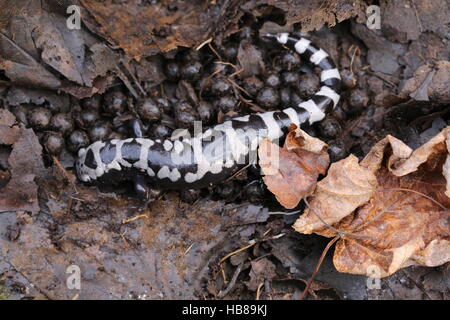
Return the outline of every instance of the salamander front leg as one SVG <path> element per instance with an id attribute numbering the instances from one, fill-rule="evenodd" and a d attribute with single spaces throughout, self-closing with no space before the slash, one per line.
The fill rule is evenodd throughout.
<path id="1" fill-rule="evenodd" d="M 130 134 L 134 136 L 132 137 L 139 138 L 143 138 L 145 132 L 147 128 L 144 126 L 140 119 L 137 118 L 130 115 L 126 115 L 126 116 L 116 118 L 115 121 L 115 127 L 118 128 L 123 128 L 128 131 L 130 131 Z"/>
<path id="2" fill-rule="evenodd" d="M 132 119 L 128 120 L 128 124 L 129 126 L 131 131 L 136 138 L 143 138 L 144 134 L 143 134 L 145 129 L 141 121 L 137 118 L 130 118 Z"/>

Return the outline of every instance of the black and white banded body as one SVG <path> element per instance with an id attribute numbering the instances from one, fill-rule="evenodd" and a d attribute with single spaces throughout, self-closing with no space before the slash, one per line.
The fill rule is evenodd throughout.
<path id="1" fill-rule="evenodd" d="M 267 112 L 238 117 L 191 136 L 185 131 L 179 132 L 166 140 L 151 139 L 139 136 L 123 140 L 96 141 L 85 149 L 80 149 L 76 167 L 77 175 L 82 182 L 116 183 L 125 180 L 135 181 L 136 190 L 141 190 L 143 181 L 154 188 L 171 189 L 187 189 L 203 187 L 222 180 L 228 177 L 239 168 L 256 161 L 256 152 L 259 142 L 266 138 L 273 140 L 282 139 L 291 123 L 299 127 L 303 124 L 312 124 L 323 119 L 327 113 L 337 105 L 339 100 L 340 74 L 333 61 L 324 50 L 315 46 L 305 38 L 298 39 L 286 33 L 276 35 L 267 33 L 264 38 L 273 40 L 295 51 L 321 69 L 321 88 L 308 100 L 297 105 L 278 112 Z"/>

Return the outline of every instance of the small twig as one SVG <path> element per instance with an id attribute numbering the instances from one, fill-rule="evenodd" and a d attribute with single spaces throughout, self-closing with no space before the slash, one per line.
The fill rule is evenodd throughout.
<path id="1" fill-rule="evenodd" d="M 135 89 L 133 87 L 125 73 L 121 70 L 119 66 L 116 66 L 115 70 L 118 78 L 120 79 L 130 92 L 133 96 L 133 97 L 137 99 L 139 96 Z"/>
<path id="2" fill-rule="evenodd" d="M 262 286 L 263 288 L 264 282 L 262 282 L 258 285 L 256 293 L 256 300 L 260 300 L 261 290 Z"/>
<path id="3" fill-rule="evenodd" d="M 147 96 L 147 94 L 145 90 L 143 88 L 134 74 L 131 70 L 131 69 L 127 61 L 123 59 L 120 60 L 120 61 L 124 67 L 131 77 L 135 84 L 144 96 Z"/>
<path id="4" fill-rule="evenodd" d="M 245 70 L 242 68 L 238 70 L 237 70 L 233 73 L 229 75 L 229 78 L 235 77 L 237 75 L 243 72 Z"/>
<path id="5" fill-rule="evenodd" d="M 226 284 L 228 283 L 228 281 L 225 271 L 223 267 L 223 264 L 220 264 L 221 274 L 225 285 Z"/>
<path id="6" fill-rule="evenodd" d="M 303 300 L 306 297 L 311 285 L 315 278 L 323 262 L 326 255 L 331 247 L 336 241 L 340 239 L 340 237 L 336 236 L 329 242 L 323 251 L 319 260 L 314 270 L 312 275 L 308 280 L 305 288 L 302 294 L 299 298 L 299 300 Z"/>
<path id="7" fill-rule="evenodd" d="M 419 27 L 421 33 L 423 33 L 423 29 L 421 21 L 419 15 L 418 11 L 415 4 L 414 0 L 411 0 L 412 5 L 415 12 L 416 17 Z"/>
<path id="8" fill-rule="evenodd" d="M 192 248 L 195 244 L 195 242 L 193 243 L 185 250 L 184 255 L 186 255 Z"/>
<path id="9" fill-rule="evenodd" d="M 126 244 L 129 244 L 127 238 L 126 240 L 125 235 L 127 231 L 126 229 L 124 232 L 120 234 L 121 237 Z"/>
<path id="10" fill-rule="evenodd" d="M 85 202 L 87 200 L 83 200 L 83 199 L 72 196 L 69 196 L 69 198 L 82 202 Z"/>
<path id="11" fill-rule="evenodd" d="M 67 208 L 66 214 L 67 212 L 67 215 L 71 215 L 70 214 L 72 210 L 73 205 L 73 201 L 74 199 L 70 197 L 69 196 Z"/>
<path id="12" fill-rule="evenodd" d="M 251 96 L 248 92 L 234 81 L 235 80 L 230 79 L 231 76 L 226 79 L 235 87 L 246 94 L 246 95 Z M 240 71 L 239 69 L 239 73 L 243 70 L 242 68 Z"/>
<path id="13" fill-rule="evenodd" d="M 375 190 L 378 192 L 395 191 L 402 191 L 414 193 L 424 197 L 431 201 L 446 211 L 450 211 L 450 209 L 446 207 L 434 199 L 422 193 L 411 189 L 403 188 L 381 188 L 383 189 L 379 189 Z"/>
<path id="14" fill-rule="evenodd" d="M 297 210 L 295 211 L 288 212 L 278 211 L 274 211 L 267 213 L 270 215 L 285 215 L 287 216 L 296 214 L 301 212 L 301 210 Z"/>
<path id="15" fill-rule="evenodd" d="M 207 81 L 208 80 L 212 79 L 215 75 L 219 74 L 222 70 L 218 69 L 216 69 L 212 74 L 207 77 Z"/>
<path id="16" fill-rule="evenodd" d="M 75 178 L 74 180 L 73 176 L 70 176 L 67 171 L 62 165 L 60 161 L 54 156 L 52 156 L 52 159 L 53 163 L 57 168 L 62 173 L 64 177 L 73 188 L 76 194 L 77 193 L 78 193 L 75 182 Z"/>
<path id="17" fill-rule="evenodd" d="M 262 239 L 258 241 L 254 240 L 255 239 L 250 240 L 248 244 L 226 255 L 218 261 L 220 265 L 222 263 L 230 257 L 243 251 L 253 246 L 257 243 L 258 243 L 271 240 L 275 240 L 285 236 L 286 233 L 282 233 L 266 238 Z"/>
<path id="18" fill-rule="evenodd" d="M 226 296 L 233 288 L 239 275 L 242 270 L 244 263 L 242 262 L 236 269 L 228 285 L 224 291 L 218 292 L 220 293 L 216 296 L 219 298 L 222 298 Z"/>
<path id="19" fill-rule="evenodd" d="M 252 100 L 245 99 L 240 93 L 239 96 L 244 103 L 249 105 L 251 110 L 255 112 L 265 112 L 268 111 L 264 109 L 259 106 L 251 101 Z"/>
<path id="20" fill-rule="evenodd" d="M 334 231 L 341 237 L 348 237 L 366 239 L 372 239 L 373 237 L 368 236 L 356 235 L 342 231 L 336 228 L 324 221 L 321 217 L 316 211 L 308 202 L 305 197 L 305 199 L 303 199 L 305 203 L 308 207 L 324 225 Z"/>
<path id="21" fill-rule="evenodd" d="M 424 295 L 430 300 L 434 300 L 428 293 L 422 285 L 418 283 L 408 275 L 407 274 L 404 270 L 402 270 L 404 275 L 405 276 L 420 290 L 421 290 Z"/>
<path id="22" fill-rule="evenodd" d="M 264 232 L 263 237 L 267 236 L 272 230 L 272 228 L 270 228 Z"/>
<path id="23" fill-rule="evenodd" d="M 236 66 L 233 64 L 229 62 L 223 61 L 216 61 L 213 63 L 217 64 L 226 65 L 233 67 L 236 70 L 238 70 L 237 66 Z"/>
<path id="24" fill-rule="evenodd" d="M 415 127 L 421 125 L 423 125 L 423 123 L 429 123 L 436 118 L 441 116 L 444 115 L 450 111 L 450 107 L 447 107 L 441 111 L 434 112 L 420 117 L 415 118 L 415 119 L 408 124 L 409 127 Z"/>
<path id="25" fill-rule="evenodd" d="M 357 52 L 359 53 L 360 51 L 359 47 L 355 45 L 352 45 L 349 49 L 350 52 L 353 47 L 356 49 L 353 52 L 350 63 L 350 71 L 352 75 L 352 77 L 354 81 L 355 82 L 354 74 L 353 69 L 353 65 L 355 57 Z M 355 84 L 357 83 L 353 83 Z"/>
<path id="26" fill-rule="evenodd" d="M 238 175 L 248 168 L 251 164 L 247 164 L 247 165 L 239 170 L 224 181 L 225 183 L 228 182 L 233 179 Z"/>
<path id="27" fill-rule="evenodd" d="M 286 233 L 280 233 L 280 234 L 264 239 L 261 241 L 274 240 L 278 239 L 280 238 L 284 236 L 285 236 Z"/>
<path id="28" fill-rule="evenodd" d="M 234 251 L 228 254 L 221 259 L 220 259 L 219 263 L 223 263 L 225 260 L 234 255 L 249 248 L 253 246 L 257 243 L 255 240 L 251 240 L 250 242 L 249 240 L 249 244 Z"/>
<path id="29" fill-rule="evenodd" d="M 219 53 L 218 53 L 212 45 L 210 41 L 208 44 L 208 45 L 210 49 L 211 49 L 218 58 L 221 62 L 223 60 Z"/>
<path id="30" fill-rule="evenodd" d="M 206 40 L 194 49 L 197 51 L 200 50 L 203 46 L 210 43 L 213 39 L 212 37 Z"/>
<path id="31" fill-rule="evenodd" d="M 380 79 L 386 83 L 394 88 L 397 88 L 397 85 L 393 82 L 389 80 L 384 76 L 377 72 L 374 72 L 365 67 L 363 69 L 368 73 Z"/>
<path id="32" fill-rule="evenodd" d="M 127 219 L 123 219 L 122 222 L 123 224 L 131 222 L 141 218 L 147 218 L 149 217 L 145 214 L 143 214 Z"/>

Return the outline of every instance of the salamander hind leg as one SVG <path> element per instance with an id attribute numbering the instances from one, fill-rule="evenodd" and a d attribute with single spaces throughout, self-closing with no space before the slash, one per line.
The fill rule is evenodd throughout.
<path id="1" fill-rule="evenodd" d="M 123 117 L 119 117 L 115 120 L 115 124 L 114 124 L 116 128 L 122 128 L 128 131 L 135 138 L 143 138 L 147 128 L 144 126 L 141 120 L 137 118 L 130 115 L 128 115 Z"/>

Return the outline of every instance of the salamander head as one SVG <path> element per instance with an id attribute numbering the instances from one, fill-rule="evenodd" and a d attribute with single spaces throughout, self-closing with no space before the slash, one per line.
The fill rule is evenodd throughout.
<path id="1" fill-rule="evenodd" d="M 101 150 L 106 144 L 106 142 L 100 141 L 96 141 L 86 148 L 81 148 L 78 153 L 78 157 L 75 166 L 77 175 L 80 180 L 84 182 L 95 182 L 101 177 L 105 174 L 106 170 L 105 166 L 102 162 L 100 154 L 101 154 Z"/>
<path id="2" fill-rule="evenodd" d="M 80 180 L 84 182 L 90 182 L 91 178 L 89 174 L 91 169 L 86 166 L 85 165 L 87 150 L 86 148 L 81 148 L 78 153 L 78 157 L 75 164 L 76 172 L 77 175 Z"/>

